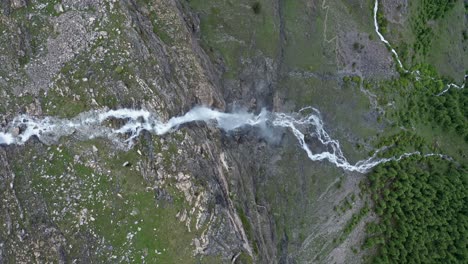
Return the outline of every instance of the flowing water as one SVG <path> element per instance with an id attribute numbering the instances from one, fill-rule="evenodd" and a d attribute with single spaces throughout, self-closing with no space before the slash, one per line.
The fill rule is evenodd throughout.
<path id="1" fill-rule="evenodd" d="M 379 37 L 382 42 L 389 48 L 395 59 L 400 69 L 406 73 L 416 74 L 415 75 L 420 78 L 426 76 L 421 76 L 420 72 L 418 71 L 410 71 L 404 67 L 397 52 L 396 51 L 389 42 L 383 35 L 380 31 L 377 19 L 378 8 L 379 2 L 378 0 L 375 0 L 373 12 L 374 24 L 375 31 L 376 33 Z M 446 89 L 445 89 L 438 94 L 436 95 L 438 96 L 442 95 L 452 88 L 460 89 L 464 89 L 465 87 L 466 77 L 467 79 L 468 75 L 464 75 L 464 81 L 462 85 L 458 85 L 454 83 L 451 83 L 447 84 Z M 432 77 L 427 77 L 433 80 L 437 80 L 436 79 Z"/>
<path id="2" fill-rule="evenodd" d="M 62 137 L 73 135 L 76 139 L 83 140 L 97 138 L 106 138 L 118 144 L 126 144 L 130 148 L 143 130 L 156 135 L 163 135 L 176 130 L 182 125 L 193 122 L 200 121 L 212 124 L 227 132 L 246 127 L 253 127 L 263 130 L 272 130 L 280 128 L 286 128 L 293 133 L 301 147 L 312 161 L 321 161 L 325 160 L 344 170 L 364 173 L 382 163 L 399 160 L 414 155 L 422 155 L 418 152 L 405 153 L 398 157 L 386 158 L 376 158 L 378 151 L 371 157 L 353 164 L 348 161 L 342 151 L 339 141 L 332 138 L 326 131 L 318 110 L 309 106 L 296 113 L 290 114 L 269 112 L 264 110 L 258 115 L 244 111 L 233 113 L 225 113 L 205 107 L 195 107 L 184 115 L 171 118 L 166 122 L 161 121 L 157 116 L 146 110 L 120 109 L 116 110 L 102 110 L 85 112 L 69 120 L 50 117 L 39 118 L 26 115 L 21 115 L 13 119 L 0 133 L 0 145 L 22 145 L 34 136 L 47 145 L 55 143 Z M 318 140 L 327 150 L 314 152 L 306 141 L 306 135 Z M 119 126 L 112 124 L 111 120 L 119 120 Z"/>
<path id="3" fill-rule="evenodd" d="M 297 113 L 292 114 L 268 112 L 264 110 L 258 115 L 244 111 L 229 113 L 220 112 L 206 107 L 197 106 L 182 116 L 174 117 L 164 122 L 151 112 L 144 110 L 125 109 L 111 110 L 96 110 L 82 113 L 71 119 L 61 119 L 53 117 L 36 117 L 25 115 L 21 115 L 13 119 L 7 126 L 0 130 L 0 145 L 22 145 L 34 136 L 47 145 L 55 143 L 62 137 L 72 135 L 79 140 L 98 138 L 106 138 L 118 144 L 131 146 L 142 131 L 147 131 L 156 135 L 163 135 L 178 129 L 181 125 L 198 121 L 212 123 L 221 129 L 227 132 L 247 126 L 265 130 L 270 130 L 280 128 L 285 128 L 292 132 L 311 161 L 321 161 L 325 160 L 344 170 L 365 173 L 377 165 L 391 161 L 397 161 L 410 156 L 423 154 L 417 152 L 405 153 L 397 157 L 385 158 L 377 158 L 378 151 L 371 157 L 352 164 L 347 160 L 341 148 L 339 141 L 332 138 L 326 131 L 318 110 L 311 107 L 304 108 Z M 374 7 L 374 22 L 375 30 L 381 41 L 390 48 L 400 68 L 407 72 L 399 58 L 398 54 L 380 32 L 377 20 L 378 0 L 376 0 Z M 306 136 L 317 139 L 326 151 L 314 151 L 307 142 Z M 452 87 L 462 89 L 464 85 L 449 84 L 447 90 Z M 428 154 L 424 156 L 438 156 L 444 158 L 449 158 L 439 154 Z M 112 120 L 119 120 L 120 127 L 113 124 Z"/>

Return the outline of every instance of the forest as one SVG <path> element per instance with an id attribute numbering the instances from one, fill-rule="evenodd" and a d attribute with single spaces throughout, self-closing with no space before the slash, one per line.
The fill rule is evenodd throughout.
<path id="1" fill-rule="evenodd" d="M 401 72 L 400 77 L 386 82 L 382 82 L 378 84 L 378 88 L 382 94 L 379 99 L 380 105 L 396 104 L 397 108 L 389 108 L 386 113 L 386 117 L 395 122 L 394 126 L 400 126 L 408 128 L 414 127 L 419 124 L 442 129 L 453 132 L 463 138 L 464 142 L 468 144 L 468 93 L 467 89 L 459 89 L 455 87 L 448 88 L 450 81 L 440 78 L 436 73 L 433 67 L 427 65 L 419 64 L 411 69 L 409 72 Z"/>
<path id="2" fill-rule="evenodd" d="M 435 20 L 444 16 L 446 12 L 450 10 L 455 4 L 456 0 L 422 0 L 418 6 L 418 12 L 416 16 L 412 18 L 412 30 L 416 37 L 416 40 L 413 48 L 415 53 L 427 54 L 430 47 L 433 36 L 432 30 L 429 22 Z"/>
<path id="3" fill-rule="evenodd" d="M 468 90 L 450 84 L 455 82 L 438 75 L 434 67 L 426 64 L 416 64 L 407 71 L 399 68 L 399 77 L 380 82 L 364 81 L 364 88 L 371 90 L 378 95 L 379 105 L 385 108 L 382 119 L 399 132 L 379 139 L 376 148 L 389 147 L 378 156 L 398 156 L 405 152 L 420 151 L 423 155 L 415 155 L 397 162 L 390 162 L 376 166 L 361 185 L 363 192 L 369 195 L 371 209 L 379 219 L 366 224 L 367 236 L 362 246 L 362 250 L 371 250 L 370 263 L 468 263 L 468 171 L 466 161 L 466 147 L 468 143 Z M 442 17 L 454 6 L 455 0 L 422 0 L 411 20 L 411 29 L 415 36 L 413 47 L 413 56 L 427 54 L 434 36 L 429 23 Z M 458 157 L 440 156 L 424 156 L 425 153 L 447 153 L 448 146 L 459 149 Z M 378 12 L 377 19 L 383 33 L 387 31 L 387 22 L 382 12 Z M 438 140 L 447 141 L 447 137 L 458 144 L 439 146 Z M 403 60 L 409 59 L 402 55 Z"/>
<path id="4" fill-rule="evenodd" d="M 379 220 L 367 224 L 367 238 L 363 245 L 363 249 L 375 249 L 376 253 L 372 259 L 371 263 L 468 263 L 467 243 L 468 239 L 468 172 L 465 161 L 466 153 L 461 153 L 461 159 L 456 160 L 449 157 L 415 155 L 397 162 L 391 162 L 377 166 L 362 185 L 364 191 L 370 195 L 372 208 Z M 387 105 L 385 118 L 398 132 L 380 139 L 376 147 L 380 148 L 389 147 L 379 156 L 398 156 L 405 152 L 419 151 L 423 153 L 446 153 L 444 149 L 431 142 L 432 138 L 427 139 L 427 129 L 434 133 L 450 134 L 460 138 L 454 140 L 460 143 L 458 147 L 464 152 L 464 146 L 468 141 L 468 90 L 448 86 L 449 81 L 439 77 L 433 67 L 419 64 L 407 72 L 400 72 L 400 77 L 378 83 L 374 88 L 379 92 L 380 105 Z M 364 87 L 371 88 L 371 83 L 365 83 Z"/>
<path id="5" fill-rule="evenodd" d="M 369 176 L 368 182 L 375 208 L 374 209 L 380 220 L 375 223 L 368 223 L 367 228 L 368 237 L 363 245 L 363 248 L 375 247 L 377 251 L 372 263 L 467 263 L 468 259 L 467 243 L 468 239 L 468 199 L 466 191 L 468 184 L 468 176 L 466 167 L 460 166 L 453 162 L 434 157 L 416 157 L 381 165 Z"/>

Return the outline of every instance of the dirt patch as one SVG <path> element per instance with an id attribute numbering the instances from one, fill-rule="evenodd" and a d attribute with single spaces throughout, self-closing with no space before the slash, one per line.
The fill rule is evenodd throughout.
<path id="1" fill-rule="evenodd" d="M 405 21 L 407 17 L 408 9 L 408 0 L 382 0 L 382 2 L 384 14 L 387 20 L 388 20 L 392 23 L 403 24 Z"/>
<path id="2" fill-rule="evenodd" d="M 344 32 L 340 34 L 338 47 L 339 59 L 343 71 L 361 75 L 365 78 L 373 77 L 388 78 L 395 76 L 397 74 L 394 61 L 391 54 L 383 44 L 377 40 L 371 39 L 368 33 L 361 33 L 352 31 L 350 32 Z"/>
<path id="3" fill-rule="evenodd" d="M 341 244 L 336 244 L 334 239 L 338 239 L 342 234 L 343 230 L 353 215 L 359 213 L 359 210 L 364 206 L 365 200 L 358 198 L 351 202 L 351 207 L 344 212 L 340 212 L 340 210 L 332 209 L 342 206 L 344 201 L 360 192 L 359 184 L 363 176 L 362 174 L 346 173 L 329 185 L 317 199 L 318 210 L 313 213 L 317 218 L 319 223 L 309 234 L 307 238 L 303 241 L 301 248 L 302 254 L 301 258 L 316 263 L 352 263 L 359 262 L 360 257 L 352 252 L 352 247 L 358 247 L 364 236 L 363 230 L 364 225 L 362 220 Z"/>

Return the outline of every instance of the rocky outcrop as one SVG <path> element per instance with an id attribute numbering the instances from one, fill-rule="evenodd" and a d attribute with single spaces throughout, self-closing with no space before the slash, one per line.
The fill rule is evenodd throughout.
<path id="1" fill-rule="evenodd" d="M 176 1 L 152 1 L 148 6 L 132 0 L 116 1 L 63 1 L 57 5 L 31 3 L 31 13 L 24 16 L 18 13 L 0 18 L 7 22 L 15 52 L 8 52 L 0 58 L 5 64 L 1 66 L 3 84 L 6 94 L 0 98 L 8 110 L 2 113 L 5 117 L 15 114 L 16 109 L 35 115 L 46 115 L 58 108 L 60 114 L 78 104 L 86 109 L 108 106 L 98 98 L 117 98 L 114 107 L 120 105 L 145 108 L 158 113 L 163 119 L 186 111 L 194 105 L 205 105 L 221 109 L 225 109 L 225 97 L 222 92 L 219 73 L 199 44 L 199 20 L 183 3 Z M 99 261 L 99 256 L 120 257 L 118 253 L 130 254 L 133 250 L 130 241 L 138 232 L 129 232 L 123 251 L 93 227 L 99 219 L 90 207 L 99 206 L 89 202 L 97 185 L 85 185 L 86 178 L 75 167 L 84 167 L 93 173 L 112 178 L 107 161 L 95 159 L 102 152 L 94 145 L 87 150 L 82 150 L 67 139 L 59 148 L 31 144 L 8 148 L 0 147 L 0 181 L 2 201 L 1 212 L 5 225 L 0 230 L 0 261 L 13 259 L 19 262 L 51 261 L 61 263 L 73 261 L 87 263 Z M 222 136 L 219 131 L 202 126 L 178 140 L 182 135 L 161 139 L 146 135 L 147 149 L 139 161 L 119 163 L 120 170 L 130 169 L 145 180 L 145 192 L 155 192 L 155 205 L 174 207 L 175 196 L 181 195 L 185 207 L 170 217 L 186 226 L 186 232 L 198 234 L 191 241 L 179 240 L 193 253 L 194 259 L 203 256 L 215 256 L 229 262 L 241 253 L 254 257 L 254 253 L 235 204 L 232 200 L 232 192 L 225 166 L 226 161 L 219 141 Z M 118 187 L 111 201 L 115 205 L 133 195 Z M 25 8 L 19 1 L 3 2 L 3 8 Z M 62 161 L 67 165 L 49 169 L 46 162 Z M 32 102 L 22 103 L 11 98 L 33 97 Z M 141 209 L 131 210 L 130 216 L 138 216 Z M 29 18 L 37 18 L 43 25 L 34 24 Z M 35 156 L 25 155 L 29 150 L 39 153 Z M 110 148 L 109 157 L 119 150 Z M 7 39 L 3 39 L 1 45 L 6 49 Z M 71 160 L 61 151 L 70 152 Z M 101 198 L 99 202 L 106 208 L 106 202 Z M 170 145 L 177 149 L 176 153 L 171 152 Z M 25 167 L 17 167 L 20 161 Z M 265 75 L 269 67 L 264 67 Z M 155 144 L 161 148 L 154 149 Z"/>
<path id="2" fill-rule="evenodd" d="M 341 199 L 357 188 L 355 182 L 345 192 L 334 187 L 343 173 L 328 164 L 312 163 L 297 148 L 295 139 L 289 138 L 282 130 L 266 135 L 247 129 L 227 134 L 208 124 L 192 123 L 180 128 L 177 132 L 158 137 L 144 132 L 130 151 L 123 145 L 115 146 L 101 138 L 75 143 L 73 134 L 50 146 L 44 146 L 33 139 L 23 146 L 0 147 L 0 218 L 0 261 L 77 263 L 130 262 L 204 262 L 205 258 L 217 262 L 294 263 L 302 260 L 324 262 L 332 248 L 331 242 L 346 221 L 328 217 L 338 202 L 326 195 L 332 194 Z M 356 126 L 354 109 L 367 106 L 357 92 L 341 87 L 343 74 L 348 73 L 370 76 L 394 74 L 391 56 L 379 41 L 370 39 L 360 23 L 351 23 L 351 12 L 369 12 L 363 3 L 340 1 L 320 4 L 297 0 L 294 5 L 282 0 L 266 2 L 255 11 L 249 1 L 212 1 L 210 8 L 204 8 L 205 1 L 197 1 L 202 10 L 192 8 L 196 1 L 168 0 L 65 0 L 48 3 L 36 1 L 2 0 L 0 47 L 0 125 L 4 126 L 19 113 L 41 116 L 50 115 L 68 118 L 87 110 L 106 108 L 143 108 L 155 113 L 163 120 L 184 113 L 195 105 L 204 105 L 227 111 L 240 108 L 258 112 L 262 109 L 292 111 L 312 103 L 324 108 L 324 120 L 330 122 L 334 135 L 349 136 L 347 128 Z M 117 118 L 107 124 L 114 127 L 123 125 Z M 362 133 L 368 136 L 373 128 L 364 127 Z M 347 144 L 345 151 L 354 153 L 354 147 Z"/>

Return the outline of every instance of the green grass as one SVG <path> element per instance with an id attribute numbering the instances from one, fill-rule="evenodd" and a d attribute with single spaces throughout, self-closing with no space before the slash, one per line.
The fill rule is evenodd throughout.
<path id="1" fill-rule="evenodd" d="M 466 30 L 466 24 L 462 22 L 466 13 L 464 6 L 463 1 L 458 1 L 453 8 L 448 11 L 443 18 L 438 19 L 433 31 L 434 40 L 433 40 L 428 53 L 426 62 L 436 67 L 438 73 L 452 79 L 458 83 L 463 82 L 468 60 L 468 55 L 466 48 L 468 44 L 466 40 L 463 40 L 463 31 Z"/>
<path id="2" fill-rule="evenodd" d="M 36 148 L 24 152 L 14 165 L 15 174 L 23 181 L 30 177 L 32 190 L 46 202 L 48 215 L 41 216 L 45 219 L 51 218 L 72 247 L 67 249 L 69 258 L 81 258 L 81 249 L 85 242 L 92 251 L 96 251 L 95 259 L 101 261 L 117 260 L 127 256 L 131 262 L 141 262 L 144 254 L 146 261 L 155 261 L 167 263 L 195 263 L 202 260 L 208 263 L 216 263 L 220 261 L 217 256 L 193 257 L 192 239 L 200 235 L 206 227 L 196 230 L 193 221 L 191 226 L 192 232 L 188 232 L 187 227 L 176 219 L 177 212 L 190 208 L 186 202 L 183 194 L 173 187 L 164 186 L 172 197 L 172 201 L 157 201 L 153 190 L 147 188 L 152 186 L 147 185 L 140 173 L 136 171 L 136 166 L 142 158 L 135 149 L 145 150 L 143 141 L 129 152 L 113 150 L 105 141 L 97 139 L 74 144 L 66 143 L 69 139 L 63 139 L 60 146 L 52 146 L 44 151 Z M 80 227 L 78 216 L 85 208 L 88 212 L 88 223 Z M 100 173 L 87 165 L 92 159 L 105 169 Z M 92 242 L 82 240 L 87 236 L 95 234 L 97 239 Z M 133 166 L 123 168 L 122 164 L 128 160 Z M 19 200 L 26 199 L 23 191 L 19 191 Z M 97 147 L 98 151 L 89 156 L 93 145 Z M 32 220 L 25 220 L 24 225 L 29 226 Z M 135 236 L 131 240 L 127 237 L 130 232 Z M 66 197 L 71 197 L 73 204 L 68 203 Z M 112 246 L 112 250 L 103 248 L 103 245 Z M 79 157 L 80 162 L 75 162 L 75 157 Z M 26 210 L 26 219 L 31 218 Z M 56 216 L 55 212 L 66 212 Z M 72 198 L 78 196 L 82 197 L 79 199 Z"/>
<path id="3" fill-rule="evenodd" d="M 258 1 L 261 6 L 261 12 L 257 14 L 250 8 L 251 1 L 234 1 L 225 0 L 214 2 L 196 0 L 190 2 L 190 6 L 197 12 L 201 12 L 201 24 L 202 38 L 205 49 L 210 55 L 214 59 L 219 53 L 226 64 L 227 68 L 226 77 L 231 78 L 235 78 L 241 69 L 242 65 L 241 58 L 246 59 L 255 56 L 259 51 L 265 56 L 271 58 L 275 57 L 278 51 L 279 31 L 272 3 L 264 0 Z"/>
<path id="4" fill-rule="evenodd" d="M 354 83 L 346 86 L 336 74 L 337 70 L 335 48 L 335 43 L 326 43 L 323 38 L 325 11 L 321 7 L 321 1 L 313 4 L 309 1 L 282 1 L 286 39 L 284 46 L 284 59 L 277 88 L 278 94 L 295 105 L 287 105 L 285 111 L 295 111 L 304 106 L 314 106 L 323 113 L 326 127 L 332 136 L 339 139 L 348 158 L 352 161 L 367 157 L 367 151 L 364 147 L 357 148 L 355 144 L 363 144 L 367 142 L 349 142 L 348 135 L 352 134 L 356 138 L 372 138 L 377 134 L 374 124 L 363 120 L 370 109 L 369 99 L 359 91 L 359 87 Z M 279 170 L 267 177 L 261 171 L 256 176 L 262 184 L 254 193 L 232 198 L 243 207 L 250 207 L 253 199 L 259 204 L 265 203 L 270 205 L 271 210 L 270 214 L 274 219 L 278 242 L 288 236 L 288 254 L 308 255 L 308 253 L 298 253 L 301 242 L 306 238 L 312 228 L 319 224 L 318 216 L 312 216 L 317 204 L 317 199 L 336 178 L 341 176 L 341 172 L 326 162 L 310 162 L 302 152 L 298 151 L 295 139 L 290 137 L 286 144 L 292 144 L 282 154 L 282 160 L 277 163 Z M 254 1 L 205 1 L 195 0 L 190 2 L 190 6 L 200 15 L 203 47 L 215 62 L 219 56 L 228 68 L 224 79 L 239 79 L 239 72 L 245 69 L 242 60 L 253 59 L 260 54 L 274 60 L 279 52 L 279 20 L 271 2 L 260 1 L 261 11 L 257 14 L 250 8 Z M 370 13 L 355 3 L 347 3 L 332 4 L 334 14 L 342 14 L 343 21 L 334 21 L 335 17 L 330 15 L 327 22 L 327 38 L 331 39 L 335 34 L 334 29 L 348 19 L 359 18 L 358 27 L 368 31 L 372 30 Z M 320 248 L 333 237 L 324 237 L 314 240 Z M 323 250 L 327 252 L 333 249 L 330 244 Z M 292 71 L 299 74 L 293 76 Z"/>
<path id="5" fill-rule="evenodd" d="M 251 221 L 244 211 L 241 207 L 237 207 L 237 212 L 241 221 L 246 234 L 248 240 L 251 245 L 253 245 L 254 253 L 257 254 L 258 254 L 258 248 L 255 239 L 254 235 L 254 231 L 251 224 Z"/>
<path id="6" fill-rule="evenodd" d="M 166 45 L 171 46 L 175 43 L 176 40 L 170 35 L 168 31 L 171 30 L 171 25 L 166 22 L 168 21 L 164 21 L 158 18 L 158 16 L 155 11 L 151 12 L 149 16 L 151 20 L 153 27 L 153 31 Z"/>
<path id="7" fill-rule="evenodd" d="M 343 242 L 355 228 L 361 221 L 370 211 L 369 207 L 366 203 L 358 212 L 353 214 L 351 218 L 347 222 L 340 235 L 336 238 L 335 237 L 334 243 L 338 245 L 339 244 Z"/>
<path id="8" fill-rule="evenodd" d="M 47 94 L 41 93 L 42 106 L 44 114 L 67 118 L 73 117 L 82 112 L 92 109 L 104 107 L 115 108 L 121 106 L 128 106 L 133 104 L 130 98 L 131 97 L 137 100 L 143 100 L 147 99 L 151 96 L 157 96 L 156 92 L 151 93 L 145 90 L 143 91 L 135 77 L 139 66 L 134 63 L 126 63 L 128 57 L 125 53 L 126 48 L 125 43 L 126 39 L 126 35 L 116 33 L 115 29 L 121 28 L 121 24 L 125 22 L 125 16 L 118 10 L 111 13 L 109 21 L 103 24 L 102 30 L 107 32 L 108 38 L 101 38 L 97 40 L 90 49 L 90 51 L 82 53 L 64 65 L 60 71 L 60 75 L 55 78 L 55 85 L 49 90 Z M 98 48 L 104 47 L 107 51 L 102 61 L 90 61 L 89 58 L 93 56 Z M 121 82 L 126 89 L 120 89 L 118 92 L 116 82 Z M 153 63 L 151 61 L 137 63 Z M 93 100 L 99 105 L 97 107 L 93 102 Z"/>
<path id="9" fill-rule="evenodd" d="M 287 39 L 285 50 L 285 62 L 292 67 L 304 70 L 314 69 L 319 72 L 333 72 L 337 70 L 334 62 L 330 62 L 328 55 L 334 44 L 325 44 L 323 38 L 323 34 L 325 19 L 325 10 L 318 8 L 315 9 L 314 15 L 311 19 L 309 12 L 311 12 L 307 1 L 284 1 L 284 13 L 285 27 Z M 334 33 L 332 30 L 334 21 L 329 20 L 327 22 L 328 29 L 327 38 L 332 38 Z"/>
<path id="10" fill-rule="evenodd" d="M 404 65 L 409 69 L 419 63 L 423 63 L 430 64 L 436 67 L 438 73 L 460 82 L 463 78 L 466 66 L 466 40 L 463 40 L 463 31 L 465 30 L 464 19 L 465 10 L 463 0 L 456 1 L 455 5 L 435 20 L 427 20 L 423 25 L 420 20 L 421 12 L 425 0 L 418 0 L 414 1 L 409 1 L 408 14 L 402 25 L 389 23 L 388 26 L 389 31 L 386 37 L 398 52 Z M 415 49 L 414 45 L 419 42 L 416 28 L 427 28 L 424 39 L 429 43 L 423 44 L 425 51 Z"/>

